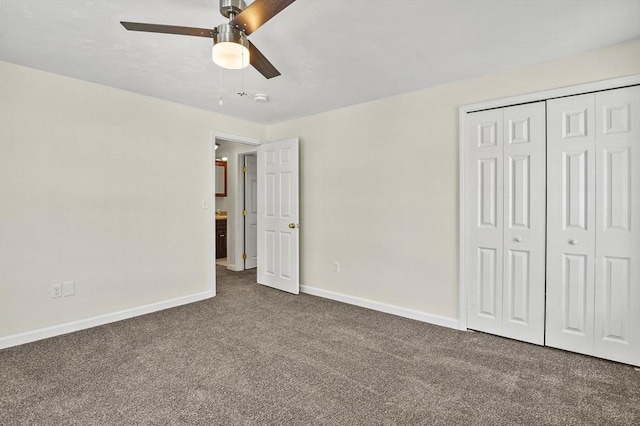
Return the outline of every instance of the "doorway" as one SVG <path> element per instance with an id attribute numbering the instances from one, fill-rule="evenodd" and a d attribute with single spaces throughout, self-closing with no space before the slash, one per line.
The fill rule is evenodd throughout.
<path id="1" fill-rule="evenodd" d="M 211 231 L 210 257 L 211 263 L 211 291 L 216 294 L 216 260 L 216 216 L 224 216 L 227 263 L 226 270 L 239 272 L 245 270 L 245 256 L 247 260 L 246 269 L 252 269 L 252 263 L 255 259 L 257 274 L 257 283 L 295 294 L 299 293 L 299 162 L 299 138 L 293 138 L 266 143 L 259 140 L 212 132 L 211 143 L 211 188 L 216 188 L 215 160 L 226 158 L 227 172 L 226 195 L 219 194 L 209 203 L 203 200 L 203 209 L 210 207 Z M 256 169 L 255 178 L 249 177 L 247 181 L 247 196 L 258 198 L 245 200 L 244 181 L 244 157 L 249 165 L 255 157 Z M 257 220 L 243 220 L 251 209 L 255 214 Z M 257 234 L 256 243 L 252 242 L 252 233 Z M 251 251 L 256 253 L 250 260 Z"/>
<path id="2" fill-rule="evenodd" d="M 216 192 L 215 214 L 216 224 L 216 264 L 234 271 L 253 269 L 257 267 L 257 217 L 258 213 L 257 202 L 257 151 L 245 151 L 254 147 L 251 145 L 242 144 L 228 145 L 234 143 L 225 140 L 217 142 L 216 157 L 216 169 L 220 163 L 232 173 L 216 174 L 216 185 L 237 189 L 233 192 L 226 190 L 222 193 Z M 239 227 L 234 225 L 233 220 L 229 220 L 229 205 L 239 204 L 232 217 L 241 222 Z M 237 150 L 242 150 L 237 155 L 237 161 L 228 157 Z M 234 252 L 235 246 L 242 253 L 238 256 L 227 255 Z M 219 179 L 225 179 L 222 185 Z M 237 169 L 237 173 L 233 172 Z"/>
<path id="3" fill-rule="evenodd" d="M 215 134 L 212 139 L 212 164 L 223 161 L 226 165 L 226 192 L 222 195 L 217 193 L 212 204 L 212 245 L 215 249 L 212 254 L 217 265 L 222 265 L 231 271 L 241 271 L 245 269 L 243 255 L 245 251 L 244 234 L 245 230 L 243 213 L 245 209 L 244 184 L 244 154 L 256 152 L 257 147 L 262 141 L 230 135 L 223 135 Z M 213 176 L 214 180 L 220 176 Z"/>

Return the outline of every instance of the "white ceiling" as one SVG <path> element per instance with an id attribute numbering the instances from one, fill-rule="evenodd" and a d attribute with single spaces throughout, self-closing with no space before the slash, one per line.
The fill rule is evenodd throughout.
<path id="1" fill-rule="evenodd" d="M 283 74 L 268 81 L 250 66 L 244 71 L 221 71 L 211 60 L 211 39 L 125 31 L 119 20 L 212 28 L 225 21 L 218 11 L 218 0 L 0 0 L 0 60 L 6 61 L 201 108 L 260 123 L 273 123 L 453 81 L 474 77 L 640 38 L 640 0 L 559 1 L 531 0 L 518 1 L 494 0 L 298 0 L 250 36 L 251 40 Z M 271 100 L 267 103 L 255 103 L 252 96 L 242 97 L 235 94 L 243 89 L 246 93 L 266 93 Z M 224 105 L 218 106 L 221 73 Z"/>

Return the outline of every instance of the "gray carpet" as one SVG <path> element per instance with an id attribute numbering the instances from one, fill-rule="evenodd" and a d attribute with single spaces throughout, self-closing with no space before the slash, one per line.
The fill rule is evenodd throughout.
<path id="1" fill-rule="evenodd" d="M 460 332 L 305 295 L 293 296 L 254 284 L 255 273 L 230 273 L 218 266 L 218 296 L 214 299 L 0 351 L 0 425 L 144 425 L 214 425 L 292 424 L 303 425 L 518 425 L 640 425 L 640 373 L 629 366 L 482 334 Z"/>

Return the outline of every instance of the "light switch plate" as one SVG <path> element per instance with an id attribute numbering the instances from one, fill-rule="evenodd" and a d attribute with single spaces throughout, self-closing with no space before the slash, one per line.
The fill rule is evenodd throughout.
<path id="1" fill-rule="evenodd" d="M 62 284 L 62 295 L 66 297 L 67 296 L 71 296 L 75 294 L 75 282 L 73 281 L 67 281 Z"/>
<path id="2" fill-rule="evenodd" d="M 203 199 L 201 203 L 202 210 L 203 209 L 208 209 L 209 207 L 209 200 Z"/>

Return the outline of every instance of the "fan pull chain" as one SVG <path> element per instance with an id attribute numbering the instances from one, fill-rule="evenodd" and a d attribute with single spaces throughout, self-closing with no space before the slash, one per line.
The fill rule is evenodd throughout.
<path id="1" fill-rule="evenodd" d="M 218 103 L 219 106 L 221 106 L 225 103 L 223 103 L 222 90 L 222 67 L 219 67 L 219 91 L 220 95 Z"/>
<path id="2" fill-rule="evenodd" d="M 245 68 L 241 68 L 241 92 L 237 92 L 240 97 L 247 96 L 247 94 L 244 90 L 244 78 Z M 241 60 L 243 64 L 244 62 L 244 48 L 241 53 Z M 244 47 L 245 38 L 241 38 L 242 44 Z"/>

